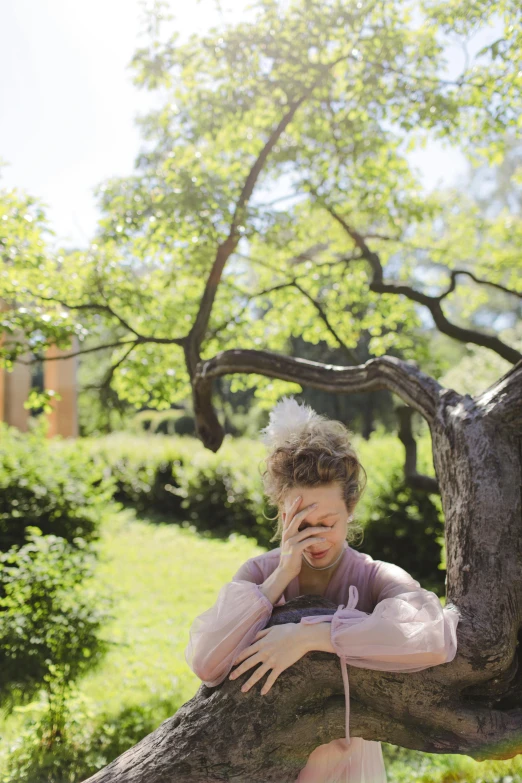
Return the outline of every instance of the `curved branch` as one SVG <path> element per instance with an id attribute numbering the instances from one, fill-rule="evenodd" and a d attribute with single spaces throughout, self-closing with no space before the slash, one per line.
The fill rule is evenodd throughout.
<path id="1" fill-rule="evenodd" d="M 211 359 L 199 361 L 192 381 L 195 394 L 205 391 L 207 407 L 199 409 L 196 417 L 198 433 L 206 447 L 217 450 L 222 440 L 208 414 L 213 411 L 210 394 L 212 380 L 223 375 L 239 373 L 254 373 L 269 377 L 290 381 L 335 393 L 346 393 L 387 389 L 397 394 L 406 403 L 416 410 L 430 423 L 435 419 L 441 394 L 448 393 L 461 397 L 457 393 L 441 387 L 436 380 L 427 375 L 412 364 L 391 356 L 377 357 L 355 367 L 326 364 L 279 354 L 266 350 L 242 349 L 223 350 Z"/>
<path id="2" fill-rule="evenodd" d="M 268 779 L 280 783 L 292 783 L 313 749 L 345 734 L 345 703 L 338 657 L 333 653 L 310 651 L 280 675 L 269 694 L 262 698 L 254 687 L 247 695 L 240 692 L 240 685 L 251 676 L 247 670 L 235 683 L 226 678 L 214 688 L 201 685 L 193 697 L 155 730 L 83 783 L 125 783 L 132 780 L 154 783 L 174 780 L 178 783 L 215 783 L 231 779 L 239 783 L 265 783 Z M 522 711 L 517 708 L 506 712 L 478 701 L 463 706 L 451 675 L 458 674 L 455 662 L 416 673 L 387 672 L 350 667 L 351 722 L 353 735 L 427 752 L 466 754 L 478 760 L 511 758 L 519 752 Z M 266 627 L 299 622 L 302 616 L 327 613 L 336 607 L 334 603 L 321 596 L 301 595 L 274 609 Z M 257 720 L 250 720 L 254 710 Z"/>
<path id="3" fill-rule="evenodd" d="M 462 342 L 467 342 L 482 346 L 492 350 L 506 360 L 515 364 L 522 358 L 522 354 L 517 350 L 507 345 L 496 336 L 483 334 L 474 330 L 463 328 L 449 321 L 442 310 L 441 301 L 444 295 L 435 297 L 427 295 L 417 291 L 410 286 L 403 284 L 384 282 L 382 265 L 378 254 L 371 251 L 362 235 L 350 226 L 331 206 L 327 205 L 314 187 L 310 185 L 310 190 L 316 198 L 340 224 L 353 240 L 372 269 L 373 277 L 369 285 L 370 290 L 380 293 L 402 294 L 411 300 L 419 303 L 427 307 L 431 313 L 435 323 L 440 332 Z"/>
<path id="4" fill-rule="evenodd" d="M 477 277 L 470 271 L 461 269 L 451 271 L 451 280 L 448 289 L 442 294 L 434 298 L 441 300 L 454 290 L 456 286 L 456 277 L 459 275 L 467 275 L 477 283 L 483 285 L 488 285 L 498 289 L 505 293 L 522 298 L 522 292 L 520 292 L 497 283 L 490 281 L 481 279 Z"/>

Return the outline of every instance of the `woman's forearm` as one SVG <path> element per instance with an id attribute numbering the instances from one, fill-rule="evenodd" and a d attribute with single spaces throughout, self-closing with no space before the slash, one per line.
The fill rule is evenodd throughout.
<path id="1" fill-rule="evenodd" d="M 291 580 L 286 573 L 277 568 L 276 568 L 259 587 L 261 591 L 270 601 L 274 605 L 276 604 Z"/>

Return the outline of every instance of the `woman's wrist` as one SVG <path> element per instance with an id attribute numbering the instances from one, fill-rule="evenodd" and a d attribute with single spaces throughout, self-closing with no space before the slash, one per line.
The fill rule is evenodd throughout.
<path id="1" fill-rule="evenodd" d="M 288 585 L 292 578 L 279 568 L 275 569 L 259 587 L 263 593 L 273 605 L 275 605 Z"/>
<path id="2" fill-rule="evenodd" d="M 317 651 L 336 653 L 331 640 L 331 622 L 304 623 L 300 622 L 297 626 L 299 638 L 306 652 Z"/>

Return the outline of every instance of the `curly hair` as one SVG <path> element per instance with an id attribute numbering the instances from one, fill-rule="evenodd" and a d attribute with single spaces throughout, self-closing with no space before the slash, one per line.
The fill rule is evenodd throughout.
<path id="1" fill-rule="evenodd" d="M 359 460 L 351 442 L 352 433 L 340 422 L 319 414 L 309 422 L 304 430 L 290 436 L 284 444 L 273 449 L 262 462 L 266 462 L 266 468 L 261 473 L 265 493 L 271 505 L 278 508 L 277 521 L 277 528 L 270 541 L 281 541 L 283 532 L 282 511 L 283 501 L 288 491 L 296 487 L 314 487 L 338 482 L 342 491 L 342 496 L 349 514 L 351 516 L 366 486 L 367 474 Z M 348 524 L 347 539 L 353 539 L 354 535 L 363 533 L 359 525 Z"/>

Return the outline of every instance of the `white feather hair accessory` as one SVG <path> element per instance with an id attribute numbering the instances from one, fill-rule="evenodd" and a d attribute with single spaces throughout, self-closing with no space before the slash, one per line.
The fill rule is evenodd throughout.
<path id="1" fill-rule="evenodd" d="M 274 449 L 286 443 L 294 436 L 302 432 L 311 421 L 316 419 L 321 418 L 309 405 L 299 403 L 292 397 L 284 397 L 278 401 L 270 413 L 268 425 L 260 430 L 261 435 L 261 439 L 267 447 Z"/>

